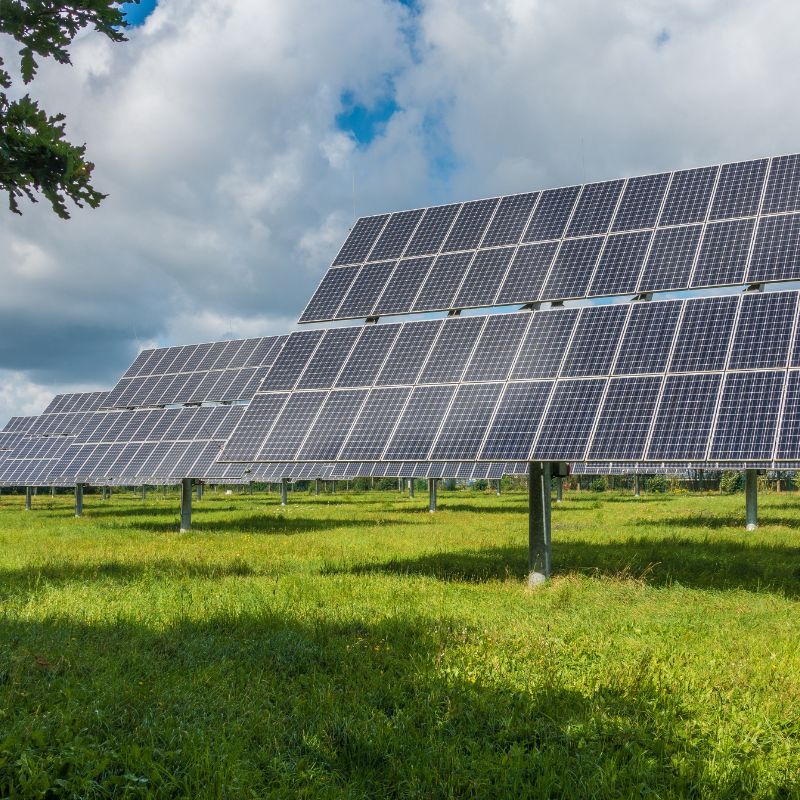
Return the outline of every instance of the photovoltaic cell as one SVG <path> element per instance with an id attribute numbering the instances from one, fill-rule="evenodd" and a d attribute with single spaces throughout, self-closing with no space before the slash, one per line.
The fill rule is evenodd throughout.
<path id="1" fill-rule="evenodd" d="M 333 263 L 334 266 L 363 262 L 377 239 L 389 216 L 385 214 L 376 216 L 360 218 L 355 224 L 339 253 Z"/>
<path id="2" fill-rule="evenodd" d="M 411 257 L 438 253 L 443 242 L 460 208 L 459 204 L 434 207 L 426 209 L 425 213 L 404 253 L 405 257 Z"/>
<path id="3" fill-rule="evenodd" d="M 800 278 L 800 213 L 782 216 L 762 218 L 759 223 L 754 246 L 753 255 L 747 273 L 747 282 L 754 282 L 777 280 L 791 280 Z"/>
<path id="4" fill-rule="evenodd" d="M 765 372 L 749 372 L 731 373 L 726 376 L 710 453 L 711 458 L 719 460 L 730 459 L 771 459 L 778 418 L 780 401 L 784 380 L 784 372 L 780 371 Z"/>
<path id="5" fill-rule="evenodd" d="M 419 459 L 425 460 L 432 445 L 455 389 L 453 386 L 423 386 L 415 388 L 382 459 L 397 460 Z"/>
<path id="6" fill-rule="evenodd" d="M 475 459 L 503 387 L 503 383 L 463 384 L 458 389 L 431 454 L 432 459 Z"/>
<path id="7" fill-rule="evenodd" d="M 312 427 L 297 457 L 303 459 L 318 460 L 335 459 L 348 433 L 350 426 L 357 415 L 367 395 L 367 389 L 336 391 L 330 393 Z"/>
<path id="8" fill-rule="evenodd" d="M 670 177 L 669 173 L 630 178 L 625 187 L 620 204 L 614 219 L 612 231 L 627 231 L 645 228 L 651 228 L 656 224 Z"/>
<path id="9" fill-rule="evenodd" d="M 541 300 L 577 298 L 584 296 L 588 288 L 604 242 L 604 237 L 593 237 L 589 238 L 564 240 L 557 254 L 541 295 Z"/>
<path id="10" fill-rule="evenodd" d="M 643 273 L 637 288 L 639 292 L 657 291 L 679 287 L 687 287 L 703 229 L 701 224 L 661 229 L 656 231 Z"/>
<path id="11" fill-rule="evenodd" d="M 547 190 L 543 192 L 524 235 L 523 242 L 530 242 L 561 238 L 563 234 L 581 188 L 580 186 L 573 186 Z"/>
<path id="12" fill-rule="evenodd" d="M 763 369 L 786 366 L 790 341 L 796 317 L 797 296 L 793 291 L 784 293 L 750 294 L 743 297 L 732 345 L 729 369 Z"/>
<path id="13" fill-rule="evenodd" d="M 561 375 L 575 377 L 583 375 L 605 375 L 609 373 L 628 310 L 627 305 L 611 305 L 590 307 L 582 309 L 572 343 L 566 357 Z"/>
<path id="14" fill-rule="evenodd" d="M 632 307 L 614 371 L 617 374 L 658 373 L 664 371 L 674 337 L 682 305 L 681 301 L 659 301 L 637 304 Z"/>
<path id="15" fill-rule="evenodd" d="M 487 321 L 464 376 L 465 381 L 505 380 L 508 376 L 516 356 L 518 345 L 521 341 L 533 316 L 530 312 L 519 314 L 504 314 L 488 317 Z"/>
<path id="16" fill-rule="evenodd" d="M 485 317 L 455 317 L 444 321 L 440 334 L 431 350 L 430 356 L 419 379 L 418 383 L 442 383 L 459 381 L 476 343 L 485 321 Z"/>
<path id="17" fill-rule="evenodd" d="M 709 371 L 720 370 L 724 368 L 738 306 L 738 297 L 727 297 L 691 299 L 686 301 L 684 312 L 677 335 L 675 349 L 671 360 L 670 371 L 677 372 Z"/>
<path id="18" fill-rule="evenodd" d="M 277 461 L 293 459 L 327 396 L 327 392 L 304 392 L 291 395 L 279 415 L 275 425 L 266 438 L 255 460 Z"/>
<path id="19" fill-rule="evenodd" d="M 562 309 L 551 311 L 541 311 L 533 312 L 533 318 L 512 372 L 512 379 L 525 379 L 554 377 L 558 375 L 564 354 L 579 314 L 578 309 Z"/>
<path id="20" fill-rule="evenodd" d="M 538 192 L 532 193 L 513 195 L 502 198 L 482 242 L 483 247 L 518 244 L 538 197 Z"/>
<path id="21" fill-rule="evenodd" d="M 320 330 L 294 332 L 289 338 L 263 382 L 261 387 L 262 391 L 292 389 L 296 381 L 322 337 L 324 332 Z"/>
<path id="22" fill-rule="evenodd" d="M 497 293 L 498 288 L 504 277 L 514 252 L 513 246 L 490 250 L 482 250 L 477 252 L 472 262 L 453 303 L 455 308 L 464 308 L 485 305 L 491 305 Z"/>
<path id="23" fill-rule="evenodd" d="M 297 383 L 296 388 L 301 389 L 326 388 L 332 385 L 361 331 L 359 327 L 335 328 L 326 331 L 323 339 L 312 356 Z"/>
<path id="24" fill-rule="evenodd" d="M 606 233 L 612 220 L 619 196 L 624 184 L 623 179 L 598 183 L 586 184 L 584 187 L 569 225 L 567 236 L 573 236 Z"/>
<path id="25" fill-rule="evenodd" d="M 343 267 L 335 269 L 330 269 L 325 275 L 300 318 L 300 322 L 334 319 L 336 311 L 359 272 L 358 268 L 348 267 Z"/>
<path id="26" fill-rule="evenodd" d="M 456 220 L 442 248 L 442 252 L 473 249 L 479 245 L 485 230 L 499 201 L 498 197 L 464 203 Z"/>
<path id="27" fill-rule="evenodd" d="M 691 282 L 691 287 L 743 283 L 755 222 L 752 218 L 711 224 L 706 227 L 696 267 Z"/>
<path id="28" fill-rule="evenodd" d="M 389 281 L 397 262 L 379 262 L 366 264 L 361 267 L 358 275 L 349 290 L 336 314 L 337 319 L 365 317 L 370 316 L 375 304 Z"/>
<path id="29" fill-rule="evenodd" d="M 382 316 L 409 312 L 413 302 L 417 295 L 422 284 L 429 272 L 433 261 L 433 257 L 414 258 L 400 261 L 375 306 L 373 313 Z"/>
<path id="30" fill-rule="evenodd" d="M 411 392 L 409 387 L 393 387 L 372 390 L 350 432 L 340 454 L 341 459 L 379 459 L 386 441 L 393 430 L 398 418 Z"/>
<path id="31" fill-rule="evenodd" d="M 528 245 L 523 245 L 518 248 L 495 301 L 497 305 L 516 303 L 529 303 L 537 300 L 556 251 L 558 243 L 554 241 Z"/>
<path id="32" fill-rule="evenodd" d="M 777 459 L 795 459 L 800 451 L 800 372 L 792 371 L 788 376 L 785 405 L 779 434 L 777 450 Z"/>
<path id="33" fill-rule="evenodd" d="M 605 385 L 603 379 L 558 381 L 532 453 L 532 460 L 582 460 L 589 439 Z"/>
<path id="34" fill-rule="evenodd" d="M 453 307 L 452 302 L 455 294 L 466 272 L 473 255 L 472 253 L 457 253 L 438 256 L 417 297 L 413 307 L 413 311 L 427 311 Z"/>
<path id="35" fill-rule="evenodd" d="M 766 214 L 793 211 L 800 211 L 800 155 L 796 154 L 778 157 L 772 160 L 763 203 L 762 213 Z"/>
<path id="36" fill-rule="evenodd" d="M 375 325 L 365 326 L 336 382 L 336 387 L 347 387 L 368 386 L 372 384 L 387 355 L 392 344 L 400 331 L 400 325 Z"/>
<path id="37" fill-rule="evenodd" d="M 635 377 L 633 378 L 615 378 L 611 380 L 598 419 L 598 424 L 589 449 L 587 458 L 631 460 L 641 459 L 652 420 L 661 385 L 661 377 Z"/>
<path id="38" fill-rule="evenodd" d="M 552 387 L 552 381 L 540 382 L 509 383 L 503 396 L 489 430 L 480 457 L 486 459 L 527 459 L 546 404 Z"/>
<path id="39" fill-rule="evenodd" d="M 660 225 L 677 225 L 705 221 L 712 193 L 719 169 L 716 165 L 697 169 L 684 170 L 674 173 L 659 222 Z"/>
<path id="40" fill-rule="evenodd" d="M 403 326 L 380 372 L 376 383 L 380 385 L 403 384 L 414 384 L 433 342 L 442 324 L 442 320 L 430 320 L 421 322 L 407 323 Z"/>
<path id="41" fill-rule="evenodd" d="M 653 460 L 704 459 L 710 434 L 722 376 L 717 374 L 668 375 L 656 416 L 650 443 L 646 457 Z"/>
<path id="42" fill-rule="evenodd" d="M 652 231 L 638 231 L 638 232 L 609 236 L 588 292 L 590 296 L 622 294 L 635 292 L 637 287 L 652 236 Z"/>
<path id="43" fill-rule="evenodd" d="M 722 166 L 709 217 L 712 220 L 755 215 L 758 210 L 768 163 L 766 159 L 731 163 Z"/>
<path id="44" fill-rule="evenodd" d="M 280 393 L 262 394 L 255 396 L 248 408 L 249 413 L 237 427 L 234 434 L 226 444 L 224 448 L 224 457 L 231 460 L 242 461 L 254 460 L 259 451 L 264 440 L 274 421 L 288 399 L 288 394 Z"/>
<path id="45" fill-rule="evenodd" d="M 379 261 L 398 258 L 403 252 L 423 214 L 425 209 L 417 209 L 392 214 L 384 229 L 369 255 L 369 261 Z"/>

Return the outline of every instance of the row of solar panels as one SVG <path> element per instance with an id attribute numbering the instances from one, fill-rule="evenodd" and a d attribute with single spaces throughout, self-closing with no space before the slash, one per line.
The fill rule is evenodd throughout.
<path id="1" fill-rule="evenodd" d="M 349 269 L 330 269 L 301 317 L 302 322 L 576 298 L 795 278 L 799 219 L 790 212 L 800 211 L 800 156 L 794 155 L 557 189 L 359 219 L 332 266 L 349 265 Z M 758 221 L 758 250 L 752 261 L 748 258 Z"/>
<path id="2" fill-rule="evenodd" d="M 221 456 L 226 461 L 478 460 L 706 462 L 800 460 L 800 373 L 786 368 L 800 366 L 800 346 L 797 342 L 798 292 L 780 292 L 542 311 L 292 334 Z"/>

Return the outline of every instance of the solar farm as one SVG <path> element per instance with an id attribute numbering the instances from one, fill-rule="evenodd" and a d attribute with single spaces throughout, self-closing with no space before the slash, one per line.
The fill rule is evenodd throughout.
<path id="1" fill-rule="evenodd" d="M 363 217 L 356 221 L 292 330 L 283 335 L 144 349 L 109 391 L 57 395 L 38 416 L 12 418 L 0 432 L 0 509 L 7 545 L 4 601 L 11 617 L 35 623 L 17 632 L 26 656 L 0 665 L 0 678 L 25 713 L 3 712 L 11 731 L 0 747 L 0 794 L 47 792 L 61 774 L 75 796 L 188 796 L 245 796 L 248 785 L 260 796 L 526 796 L 652 796 L 787 797 L 800 794 L 798 623 L 800 505 L 792 492 L 765 492 L 768 477 L 800 472 L 800 155 L 787 155 Z M 741 472 L 743 495 L 687 490 L 685 477 Z M 107 684 L 78 688 L 75 670 L 86 672 L 93 660 Z M 615 475 L 622 491 L 588 491 L 593 478 Z M 86 720 L 95 695 L 104 731 Z M 57 730 L 65 741 L 50 750 L 40 744 Z M 121 670 L 140 679 L 119 694 Z M 88 766 L 100 751 L 108 756 L 94 776 Z M 419 480 L 427 484 L 427 499 L 413 494 Z"/>

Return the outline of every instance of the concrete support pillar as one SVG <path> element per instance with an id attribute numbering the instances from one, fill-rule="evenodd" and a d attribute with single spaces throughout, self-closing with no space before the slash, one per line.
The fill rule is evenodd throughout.
<path id="1" fill-rule="evenodd" d="M 180 532 L 187 532 L 191 529 L 192 517 L 192 478 L 183 478 L 181 485 L 181 505 L 180 528 Z"/>
<path id="2" fill-rule="evenodd" d="M 529 502 L 529 531 L 528 584 L 535 587 L 550 578 L 552 565 L 551 534 L 551 463 L 530 462 L 529 467 L 528 480 Z"/>
<path id="3" fill-rule="evenodd" d="M 25 492 L 25 510 L 30 511 L 32 507 L 32 487 L 26 487 Z"/>
<path id="4" fill-rule="evenodd" d="M 75 517 L 83 517 L 83 483 L 76 483 L 75 488 Z"/>
<path id="5" fill-rule="evenodd" d="M 283 478 L 280 485 L 281 489 L 280 491 L 281 499 L 281 506 L 287 506 L 288 482 L 288 478 Z"/>
<path id="6" fill-rule="evenodd" d="M 409 497 L 413 499 L 415 496 L 415 487 L 414 483 L 415 483 L 413 479 L 409 479 L 408 481 Z"/>
<path id="7" fill-rule="evenodd" d="M 437 510 L 437 480 L 433 478 L 428 480 L 429 494 L 429 511 L 432 513 Z"/>
<path id="8" fill-rule="evenodd" d="M 558 503 L 562 502 L 563 496 L 563 478 L 559 476 L 556 480 L 556 502 Z"/>
<path id="9" fill-rule="evenodd" d="M 320 494 L 320 479 L 315 479 L 315 485 L 314 492 L 315 496 L 319 496 Z"/>
<path id="10" fill-rule="evenodd" d="M 634 493 L 635 497 L 640 497 L 640 478 L 638 473 L 634 475 Z"/>
<path id="11" fill-rule="evenodd" d="M 758 524 L 757 515 L 757 503 L 758 499 L 757 488 L 757 471 L 753 469 L 746 469 L 745 474 L 746 515 L 746 529 L 749 531 L 755 530 Z"/>

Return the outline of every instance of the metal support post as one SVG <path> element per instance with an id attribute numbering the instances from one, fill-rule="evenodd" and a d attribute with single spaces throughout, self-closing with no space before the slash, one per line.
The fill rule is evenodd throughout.
<path id="1" fill-rule="evenodd" d="M 75 488 L 75 517 L 83 517 L 83 483 L 76 483 Z"/>
<path id="2" fill-rule="evenodd" d="M 746 529 L 749 531 L 755 530 L 758 524 L 757 517 L 757 503 L 758 499 L 757 486 L 757 471 L 753 469 L 746 469 L 745 474 L 746 515 Z"/>
<path id="3" fill-rule="evenodd" d="M 498 478 L 496 484 L 496 495 L 499 496 L 501 495 L 501 479 Z"/>
<path id="4" fill-rule="evenodd" d="M 141 490 L 141 497 L 142 501 L 146 500 L 147 496 L 147 487 L 144 485 L 142 485 Z"/>
<path id="5" fill-rule="evenodd" d="M 181 506 L 180 533 L 187 532 L 191 529 L 192 517 L 192 478 L 183 478 L 181 485 Z"/>
<path id="6" fill-rule="evenodd" d="M 51 498 L 55 497 L 55 486 L 51 486 L 50 488 L 50 492 Z"/>
<path id="7" fill-rule="evenodd" d="M 30 511 L 32 507 L 32 487 L 26 487 L 25 492 L 25 510 Z"/>
<path id="8" fill-rule="evenodd" d="M 280 495 L 281 493 L 281 506 L 287 506 L 288 478 L 282 478 L 280 486 L 281 486 Z"/>
<path id="9" fill-rule="evenodd" d="M 551 576 L 551 463 L 530 462 L 528 474 L 529 506 L 529 530 L 528 585 L 532 587 L 543 583 Z"/>
<path id="10" fill-rule="evenodd" d="M 203 494 L 203 487 L 202 483 L 198 481 L 195 488 L 196 498 L 198 501 L 202 500 Z"/>
<path id="11" fill-rule="evenodd" d="M 563 496 L 563 478 L 559 476 L 556 480 L 556 502 L 558 503 L 562 502 Z"/>
<path id="12" fill-rule="evenodd" d="M 429 490 L 429 511 L 432 513 L 437 510 L 437 479 L 431 478 L 428 480 Z"/>
<path id="13" fill-rule="evenodd" d="M 415 489 L 414 482 L 413 478 L 408 480 L 409 498 L 413 499 L 415 496 Z"/>
<path id="14" fill-rule="evenodd" d="M 254 493 L 254 486 L 252 481 L 251 480 L 248 484 L 248 492 L 251 497 Z"/>
<path id="15" fill-rule="evenodd" d="M 315 479 L 315 487 L 314 491 L 316 497 L 320 495 L 320 479 L 316 478 L 318 479 Z"/>
<path id="16" fill-rule="evenodd" d="M 399 476 L 398 478 L 398 492 L 403 493 L 403 489 L 402 480 Z"/>
<path id="17" fill-rule="evenodd" d="M 634 476 L 634 497 L 640 497 L 640 480 L 639 475 L 637 472 Z"/>
<path id="18" fill-rule="evenodd" d="M 330 490 L 331 494 L 335 494 L 336 492 L 336 480 L 332 480 L 330 483 Z"/>

